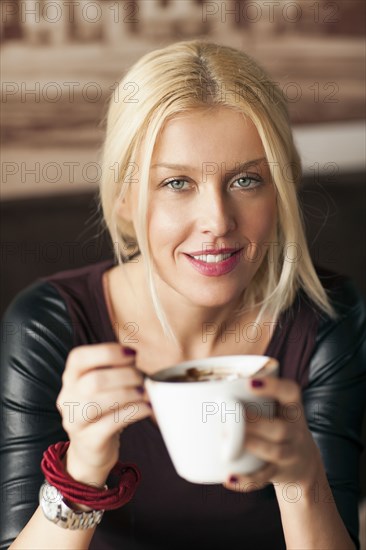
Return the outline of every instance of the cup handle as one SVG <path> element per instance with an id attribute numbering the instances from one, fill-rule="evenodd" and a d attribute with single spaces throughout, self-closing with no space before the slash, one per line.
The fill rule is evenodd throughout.
<path id="1" fill-rule="evenodd" d="M 223 442 L 221 450 L 221 457 L 223 461 L 231 461 L 237 459 L 243 451 L 245 436 L 245 421 L 243 415 L 243 409 L 239 417 L 239 422 L 233 421 L 233 417 L 228 417 L 231 419 L 227 422 L 222 422 L 222 426 Z M 233 411 L 237 405 L 238 400 L 229 400 L 225 399 L 227 410 Z M 240 402 L 241 406 L 244 407 L 244 403 Z"/>

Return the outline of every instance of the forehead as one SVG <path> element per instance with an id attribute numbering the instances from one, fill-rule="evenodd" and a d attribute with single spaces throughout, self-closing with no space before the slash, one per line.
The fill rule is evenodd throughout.
<path id="1" fill-rule="evenodd" d="M 212 109 L 199 109 L 175 116 L 166 121 L 155 144 L 152 164 L 174 159 L 175 163 L 189 163 L 208 161 L 216 161 L 245 160 L 245 158 L 255 158 L 264 154 L 263 146 L 257 130 L 253 122 L 242 113 L 226 107 L 219 107 Z"/>

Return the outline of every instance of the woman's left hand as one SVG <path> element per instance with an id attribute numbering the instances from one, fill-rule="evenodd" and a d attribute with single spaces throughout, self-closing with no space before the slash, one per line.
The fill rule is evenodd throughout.
<path id="1" fill-rule="evenodd" d="M 271 398 L 278 402 L 278 415 L 271 418 L 262 418 L 250 422 L 250 418 L 246 420 L 245 449 L 267 462 L 261 469 L 251 474 L 244 475 L 233 471 L 223 485 L 228 489 L 240 492 L 260 489 L 270 483 L 286 483 L 311 484 L 323 467 L 320 453 L 308 428 L 302 404 L 300 386 L 292 380 L 267 377 L 259 379 L 264 385 L 251 388 L 253 395 Z"/>

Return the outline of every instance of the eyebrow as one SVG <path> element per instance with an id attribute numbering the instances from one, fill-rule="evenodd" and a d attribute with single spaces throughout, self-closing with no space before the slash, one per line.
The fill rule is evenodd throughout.
<path id="1" fill-rule="evenodd" d="M 176 170 L 191 170 L 193 171 L 198 169 L 193 166 L 184 165 L 178 164 L 174 164 L 162 162 L 161 163 L 157 163 L 151 166 L 151 170 L 152 169 L 160 167 Z M 255 159 L 241 163 L 236 163 L 234 168 L 225 171 L 228 172 L 240 171 L 244 170 L 250 166 L 256 165 L 262 162 L 268 160 L 264 157 Z M 210 164 L 212 163 L 207 163 Z"/>

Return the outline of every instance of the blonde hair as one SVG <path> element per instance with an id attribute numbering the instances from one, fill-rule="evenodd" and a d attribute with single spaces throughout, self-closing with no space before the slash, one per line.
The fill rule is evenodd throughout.
<path id="1" fill-rule="evenodd" d="M 120 265 L 130 258 L 128 251 L 132 245 L 133 252 L 140 251 L 145 261 L 149 286 L 156 313 L 165 333 L 175 339 L 159 300 L 153 278 L 152 264 L 146 224 L 147 215 L 149 171 L 155 143 L 165 122 L 169 119 L 197 108 L 208 108 L 223 106 L 236 110 L 253 121 L 261 138 L 277 194 L 278 217 L 274 246 L 266 254 L 253 279 L 244 292 L 243 305 L 247 309 L 260 306 L 257 322 L 268 312 L 275 319 L 293 303 L 297 292 L 301 288 L 319 309 L 334 318 L 334 311 L 314 269 L 307 246 L 297 194 L 301 178 L 301 162 L 293 140 L 286 102 L 280 90 L 257 63 L 245 53 L 230 47 L 198 39 L 178 42 L 146 54 L 136 62 L 122 79 L 111 98 L 107 115 L 106 137 L 102 152 L 102 175 L 100 187 L 100 200 L 105 222 L 115 247 L 115 257 Z M 117 204 L 126 196 L 129 186 L 133 185 L 136 168 L 141 168 L 139 175 L 140 189 L 136 232 L 130 223 L 117 216 Z M 136 158 L 141 150 L 142 165 L 137 167 Z M 287 256 L 295 250 L 298 257 Z"/>

